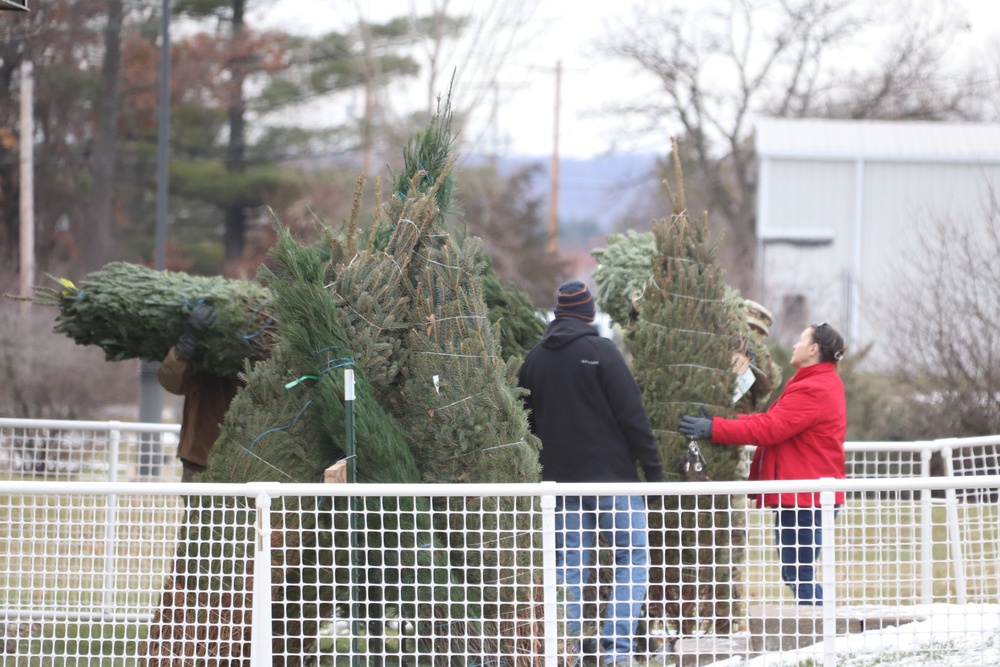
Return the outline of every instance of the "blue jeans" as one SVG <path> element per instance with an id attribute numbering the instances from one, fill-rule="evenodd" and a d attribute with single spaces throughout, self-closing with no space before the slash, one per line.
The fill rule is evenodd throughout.
<path id="1" fill-rule="evenodd" d="M 568 635 L 580 635 L 582 586 L 588 584 L 589 570 L 598 534 L 614 547 L 615 573 L 614 599 L 608 606 L 600 631 L 602 648 L 605 653 L 630 654 L 638 622 L 646 596 L 649 558 L 645 504 L 642 496 L 580 496 L 557 497 L 556 516 L 557 575 L 559 582 L 565 585 L 565 611 L 566 627 Z"/>
<path id="2" fill-rule="evenodd" d="M 821 510 L 817 508 L 796 508 L 778 508 L 776 514 L 776 540 L 782 565 L 781 570 L 782 580 L 793 590 L 799 605 L 823 605 L 823 590 L 820 583 L 815 582 L 815 562 L 819 554 L 822 543 L 822 529 Z"/>

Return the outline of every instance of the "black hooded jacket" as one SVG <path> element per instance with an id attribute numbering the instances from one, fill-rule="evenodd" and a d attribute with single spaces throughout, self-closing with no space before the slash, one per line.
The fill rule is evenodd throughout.
<path id="1" fill-rule="evenodd" d="M 573 317 L 558 317 L 548 325 L 539 344 L 527 356 L 519 371 L 518 380 L 520 386 L 531 392 L 525 399 L 531 430 L 542 442 L 541 462 L 543 480 L 560 482 L 619 482 L 639 481 L 635 462 L 641 463 L 647 481 L 663 481 L 663 467 L 638 386 L 623 357 L 611 341 L 600 336 L 596 328 L 584 320 Z"/>

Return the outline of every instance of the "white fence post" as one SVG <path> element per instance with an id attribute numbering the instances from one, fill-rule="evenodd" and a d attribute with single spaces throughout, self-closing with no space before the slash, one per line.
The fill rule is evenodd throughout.
<path id="1" fill-rule="evenodd" d="M 544 642 L 545 667 L 556 667 L 558 660 L 558 645 L 557 641 L 558 627 L 558 597 L 556 563 L 556 532 L 555 515 L 556 499 L 555 495 L 542 495 L 540 504 L 542 512 L 543 582 Z"/>
<path id="2" fill-rule="evenodd" d="M 115 612 L 115 585 L 114 578 L 115 574 L 118 516 L 117 494 L 110 494 L 107 499 L 105 523 L 104 572 L 104 586 L 102 608 L 105 615 L 111 617 Z M 121 434 L 121 424 L 117 421 L 110 421 L 109 426 L 109 482 L 113 484 L 117 481 L 117 473 Z"/>
<path id="3" fill-rule="evenodd" d="M 267 492 L 261 492 L 256 497 L 256 541 L 254 559 L 251 642 L 251 654 L 250 667 L 270 667 L 272 663 L 271 624 L 271 520 L 270 516 L 271 498 Z"/>
<path id="4" fill-rule="evenodd" d="M 967 579 L 966 575 L 964 551 L 961 540 L 962 536 L 960 530 L 957 506 L 958 504 L 956 491 L 953 487 L 945 489 L 947 521 L 949 538 L 949 547 L 952 557 L 956 589 L 956 597 L 957 603 L 963 605 L 967 603 Z M 951 445 L 946 445 L 941 448 L 941 454 L 945 465 L 946 477 L 954 477 L 952 450 Z"/>
<path id="5" fill-rule="evenodd" d="M 836 667 L 837 662 L 836 647 L 836 610 L 837 602 L 836 579 L 836 557 L 834 527 L 836 515 L 836 480 L 832 478 L 822 478 L 820 482 L 821 525 L 822 531 L 821 547 L 822 551 L 823 625 L 824 667 Z"/>
<path id="6" fill-rule="evenodd" d="M 109 482 L 113 483 L 117 481 L 119 459 L 120 455 L 120 445 L 122 432 L 121 429 L 121 422 L 112 420 L 109 424 L 109 450 L 108 454 L 109 460 Z"/>
<path id="7" fill-rule="evenodd" d="M 928 604 L 933 603 L 933 587 L 934 573 L 933 550 L 933 516 L 932 493 L 929 488 L 921 488 L 921 532 L 919 537 L 921 546 L 921 603 Z M 925 480 L 931 477 L 930 465 L 933 454 L 933 449 L 929 444 L 921 449 L 922 475 Z"/>

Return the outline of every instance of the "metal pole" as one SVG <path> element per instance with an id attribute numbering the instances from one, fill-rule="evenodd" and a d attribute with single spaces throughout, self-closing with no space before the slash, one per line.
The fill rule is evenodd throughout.
<path id="1" fill-rule="evenodd" d="M 272 597 L 271 510 L 272 497 L 267 493 L 262 491 L 256 498 L 256 541 L 254 555 L 254 570 L 252 584 L 253 595 L 251 604 L 252 608 L 251 650 L 250 667 L 270 667 L 272 663 L 272 647 L 271 643 L 272 623 Z"/>
<path id="2" fill-rule="evenodd" d="M 923 488 L 921 489 L 920 532 L 921 556 L 921 594 L 920 601 L 924 604 L 931 604 L 933 599 L 934 560 L 933 553 L 933 516 L 932 493 L 930 489 Z M 925 480 L 931 477 L 930 465 L 933 454 L 931 447 L 927 446 L 921 450 L 921 477 Z"/>
<path id="3" fill-rule="evenodd" d="M 356 454 L 355 415 L 355 387 L 354 370 L 346 369 L 344 373 L 344 378 L 346 445 L 345 450 L 347 458 L 347 483 L 356 483 Z"/>
<path id="4" fill-rule="evenodd" d="M 948 546 L 952 559 L 953 571 L 955 579 L 955 593 L 957 603 L 961 605 L 967 604 L 967 582 L 964 550 L 958 512 L 958 500 L 955 488 L 945 488 L 947 525 L 948 533 Z M 941 448 L 941 455 L 944 461 L 946 477 L 954 477 L 954 467 L 952 455 L 953 448 L 949 445 Z"/>
<path id="5" fill-rule="evenodd" d="M 361 664 L 360 657 L 361 652 L 360 635 L 363 625 L 360 620 L 362 613 L 360 583 L 359 542 L 360 518 L 359 499 L 352 495 L 350 502 L 351 582 L 351 619 L 351 664 L 356 667 Z M 352 484 L 356 482 L 356 441 L 354 419 L 355 382 L 353 369 L 344 370 L 345 431 L 345 451 L 347 459 L 347 482 Z"/>
<path id="6" fill-rule="evenodd" d="M 162 43 L 160 67 L 159 113 L 157 164 L 157 200 L 155 233 L 155 269 L 162 270 L 166 268 L 166 231 L 168 206 L 169 162 L 170 94 L 170 0 L 162 0 L 161 39 Z"/>
<path id="7" fill-rule="evenodd" d="M 161 17 L 161 48 L 159 94 L 159 115 L 157 169 L 157 197 L 155 231 L 155 269 L 160 270 L 166 269 L 166 235 L 168 188 L 170 101 L 170 0 L 162 0 Z M 139 421 L 145 423 L 157 423 L 161 422 L 164 397 L 157 378 L 159 363 L 145 361 L 140 363 L 140 392 Z M 138 471 L 139 477 L 155 478 L 159 476 L 162 448 L 159 433 L 143 435 L 140 446 L 140 465 Z"/>
<path id="8" fill-rule="evenodd" d="M 562 64 L 558 60 L 556 66 L 553 136 L 553 150 L 551 160 L 550 189 L 547 252 L 550 257 L 556 257 L 558 245 L 558 216 L 560 169 L 559 137 L 560 133 L 561 93 Z"/>

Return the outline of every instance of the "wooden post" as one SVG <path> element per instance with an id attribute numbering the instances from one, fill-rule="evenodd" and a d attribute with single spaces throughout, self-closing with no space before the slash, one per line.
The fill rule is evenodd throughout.
<path id="1" fill-rule="evenodd" d="M 550 186 L 550 201 L 548 227 L 548 236 L 547 251 L 550 257 L 555 257 L 557 251 L 558 231 L 559 170 L 560 166 L 559 147 L 559 129 L 561 98 L 561 82 L 562 68 L 561 61 L 557 61 L 556 68 L 555 101 L 553 138 L 553 150 L 551 163 Z"/>

